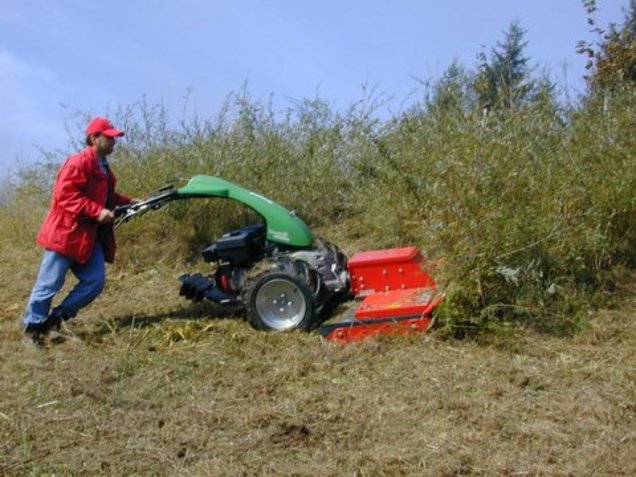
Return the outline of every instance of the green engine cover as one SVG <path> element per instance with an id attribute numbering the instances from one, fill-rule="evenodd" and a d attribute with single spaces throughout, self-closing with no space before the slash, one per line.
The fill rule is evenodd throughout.
<path id="1" fill-rule="evenodd" d="M 215 197 L 232 199 L 244 204 L 263 217 L 266 224 L 267 234 L 267 240 L 277 243 L 299 247 L 308 247 L 313 243 L 314 237 L 308 226 L 299 218 L 295 214 L 277 203 L 265 197 L 226 180 L 214 176 L 196 175 L 191 178 L 187 184 L 177 190 L 178 195 L 184 197 Z"/>

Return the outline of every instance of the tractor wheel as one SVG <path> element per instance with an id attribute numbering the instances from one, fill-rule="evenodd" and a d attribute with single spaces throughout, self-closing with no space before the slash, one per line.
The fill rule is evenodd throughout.
<path id="1" fill-rule="evenodd" d="M 309 331 L 316 322 L 322 304 L 317 302 L 321 294 L 322 284 L 318 275 L 304 262 L 285 257 L 281 257 L 274 261 L 268 268 L 257 275 L 247 284 L 244 296 L 247 318 L 253 327 L 260 330 L 275 331 L 284 331 L 294 329 Z"/>

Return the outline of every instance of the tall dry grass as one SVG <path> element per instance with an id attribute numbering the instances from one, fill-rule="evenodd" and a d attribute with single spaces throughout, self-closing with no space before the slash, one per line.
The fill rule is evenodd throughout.
<path id="1" fill-rule="evenodd" d="M 316 230 L 347 250 L 417 244 L 437 267 L 435 272 L 448 293 L 439 321 L 453 332 L 464 329 L 502 329 L 522 323 L 551 332 L 566 333 L 580 328 L 590 307 L 607 304 L 622 268 L 635 264 L 636 170 L 635 152 L 636 92 L 630 87 L 609 94 L 585 97 L 576 105 L 563 106 L 549 91 L 516 109 L 484 111 L 477 107 L 467 79 L 451 88 L 442 79 L 414 109 L 385 121 L 377 119 L 378 98 L 370 94 L 341 112 L 319 98 L 297 101 L 285 111 L 274 111 L 272 105 L 251 99 L 246 90 L 230 97 L 214 118 L 193 117 L 173 125 L 162 106 L 141 103 L 120 109 L 113 119 L 128 132 L 113 161 L 123 191 L 141 197 L 170 180 L 201 174 L 218 175 L 265 195 L 295 210 Z M 172 263 L 196 259 L 202 246 L 230 228 L 258 219 L 241 205 L 219 200 L 177 203 L 120 229 L 120 267 L 151 268 L 155 262 Z M 53 167 L 50 163 L 21 171 L 21 179 L 8 187 L 0 211 L 5 243 L 19 246 L 30 242 L 46 209 Z"/>

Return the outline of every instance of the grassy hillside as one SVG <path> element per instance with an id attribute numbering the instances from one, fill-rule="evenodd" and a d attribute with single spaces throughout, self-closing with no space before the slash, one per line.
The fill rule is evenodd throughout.
<path id="1" fill-rule="evenodd" d="M 434 272 L 449 294 L 439 318 L 451 331 L 458 325 L 489 329 L 522 323 L 559 334 L 579 330 L 590 307 L 607 306 L 622 273 L 636 262 L 636 167 L 635 154 L 636 94 L 633 88 L 592 96 L 576 107 L 565 108 L 547 94 L 514 109 L 483 110 L 462 91 L 438 93 L 409 112 L 385 122 L 375 118 L 373 99 L 357 103 L 344 113 L 336 113 L 322 100 L 301 101 L 285 113 L 276 113 L 245 95 L 229 98 L 227 107 L 215 119 L 195 119 L 170 129 L 163 109 L 142 104 L 123 110 L 117 120 L 129 133 L 113 161 L 123 190 L 139 198 L 168 181 L 202 173 L 221 176 L 270 197 L 296 211 L 318 233 L 350 253 L 357 250 L 416 244 L 437 268 Z M 143 268 L 198 260 L 201 248 L 224 232 L 257 219 L 242 206 L 218 200 L 174 204 L 120 230 L 121 265 Z M 12 232 L 5 238 L 18 246 L 30 243 L 45 211 L 56 164 L 24 171 L 22 181 L 10 191 L 0 211 L 0 226 Z"/>
<path id="2" fill-rule="evenodd" d="M 196 119 L 172 128 L 161 109 L 142 104 L 124 110 L 113 120 L 129 132 L 112 161 L 122 190 L 140 198 L 169 179 L 204 173 L 222 176 L 281 202 L 301 215 L 317 233 L 336 243 L 349 255 L 356 250 L 412 244 L 420 246 L 449 294 L 431 333 L 407 338 L 373 340 L 353 346 L 334 346 L 313 333 L 266 334 L 251 330 L 238 311 L 184 301 L 176 295 L 178 273 L 202 270 L 199 249 L 224 231 L 256 219 L 239 206 L 216 201 L 174 204 L 119 229 L 120 254 L 103 295 L 71 323 L 64 340 L 43 351 L 22 347 L 19 321 L 42 256 L 33 239 L 45 213 L 57 160 L 22 172 L 21 182 L 4 184 L 0 209 L 0 359 L 0 474 L 5 475 L 539 475 L 632 475 L 636 473 L 635 303 L 636 201 L 636 93 L 629 89 L 595 97 L 568 108 L 545 96 L 515 109 L 483 111 L 461 93 L 433 96 L 409 112 L 387 121 L 375 120 L 373 100 L 363 101 L 338 114 L 320 100 L 302 101 L 282 115 L 244 96 L 232 98 L 216 119 Z"/>
<path id="3" fill-rule="evenodd" d="M 636 373 L 636 305 L 633 288 L 620 290 L 626 298 L 615 311 L 596 311 L 585 330 L 567 339 L 529 331 L 514 335 L 491 335 L 490 343 L 443 339 L 438 331 L 407 338 L 374 340 L 350 346 L 336 345 L 306 333 L 271 334 L 253 331 L 246 322 L 213 305 L 192 306 L 175 295 L 175 269 L 163 266 L 133 270 L 119 265 L 110 269 L 110 280 L 104 295 L 70 324 L 67 340 L 44 351 L 22 347 L 18 322 L 40 254 L 36 249 L 7 256 L 4 246 L 0 255 L 0 376 L 0 474 L 9 476 L 182 475 L 205 476 L 268 475 L 383 476 L 408 475 L 450 476 L 455 475 L 618 476 L 636 473 Z"/>

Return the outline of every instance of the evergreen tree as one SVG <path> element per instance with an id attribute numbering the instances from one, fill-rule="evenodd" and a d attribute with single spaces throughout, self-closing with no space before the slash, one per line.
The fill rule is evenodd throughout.
<path id="1" fill-rule="evenodd" d="M 428 108 L 440 111 L 462 111 L 470 109 L 471 103 L 470 84 L 471 82 L 465 69 L 456 59 L 445 71 L 442 75 L 441 79 L 434 84 L 433 89 L 433 96 L 428 102 Z"/>
<path id="2" fill-rule="evenodd" d="M 480 63 L 475 83 L 475 87 L 481 107 L 489 109 L 499 107 L 512 108 L 520 105 L 527 101 L 534 87 L 534 83 L 530 78 L 531 69 L 528 64 L 529 58 L 523 54 L 528 42 L 524 40 L 526 31 L 522 29 L 518 22 L 514 21 L 510 25 L 505 34 L 503 42 L 498 42 L 497 47 L 492 49 L 489 58 L 483 51 L 479 56 Z"/>

